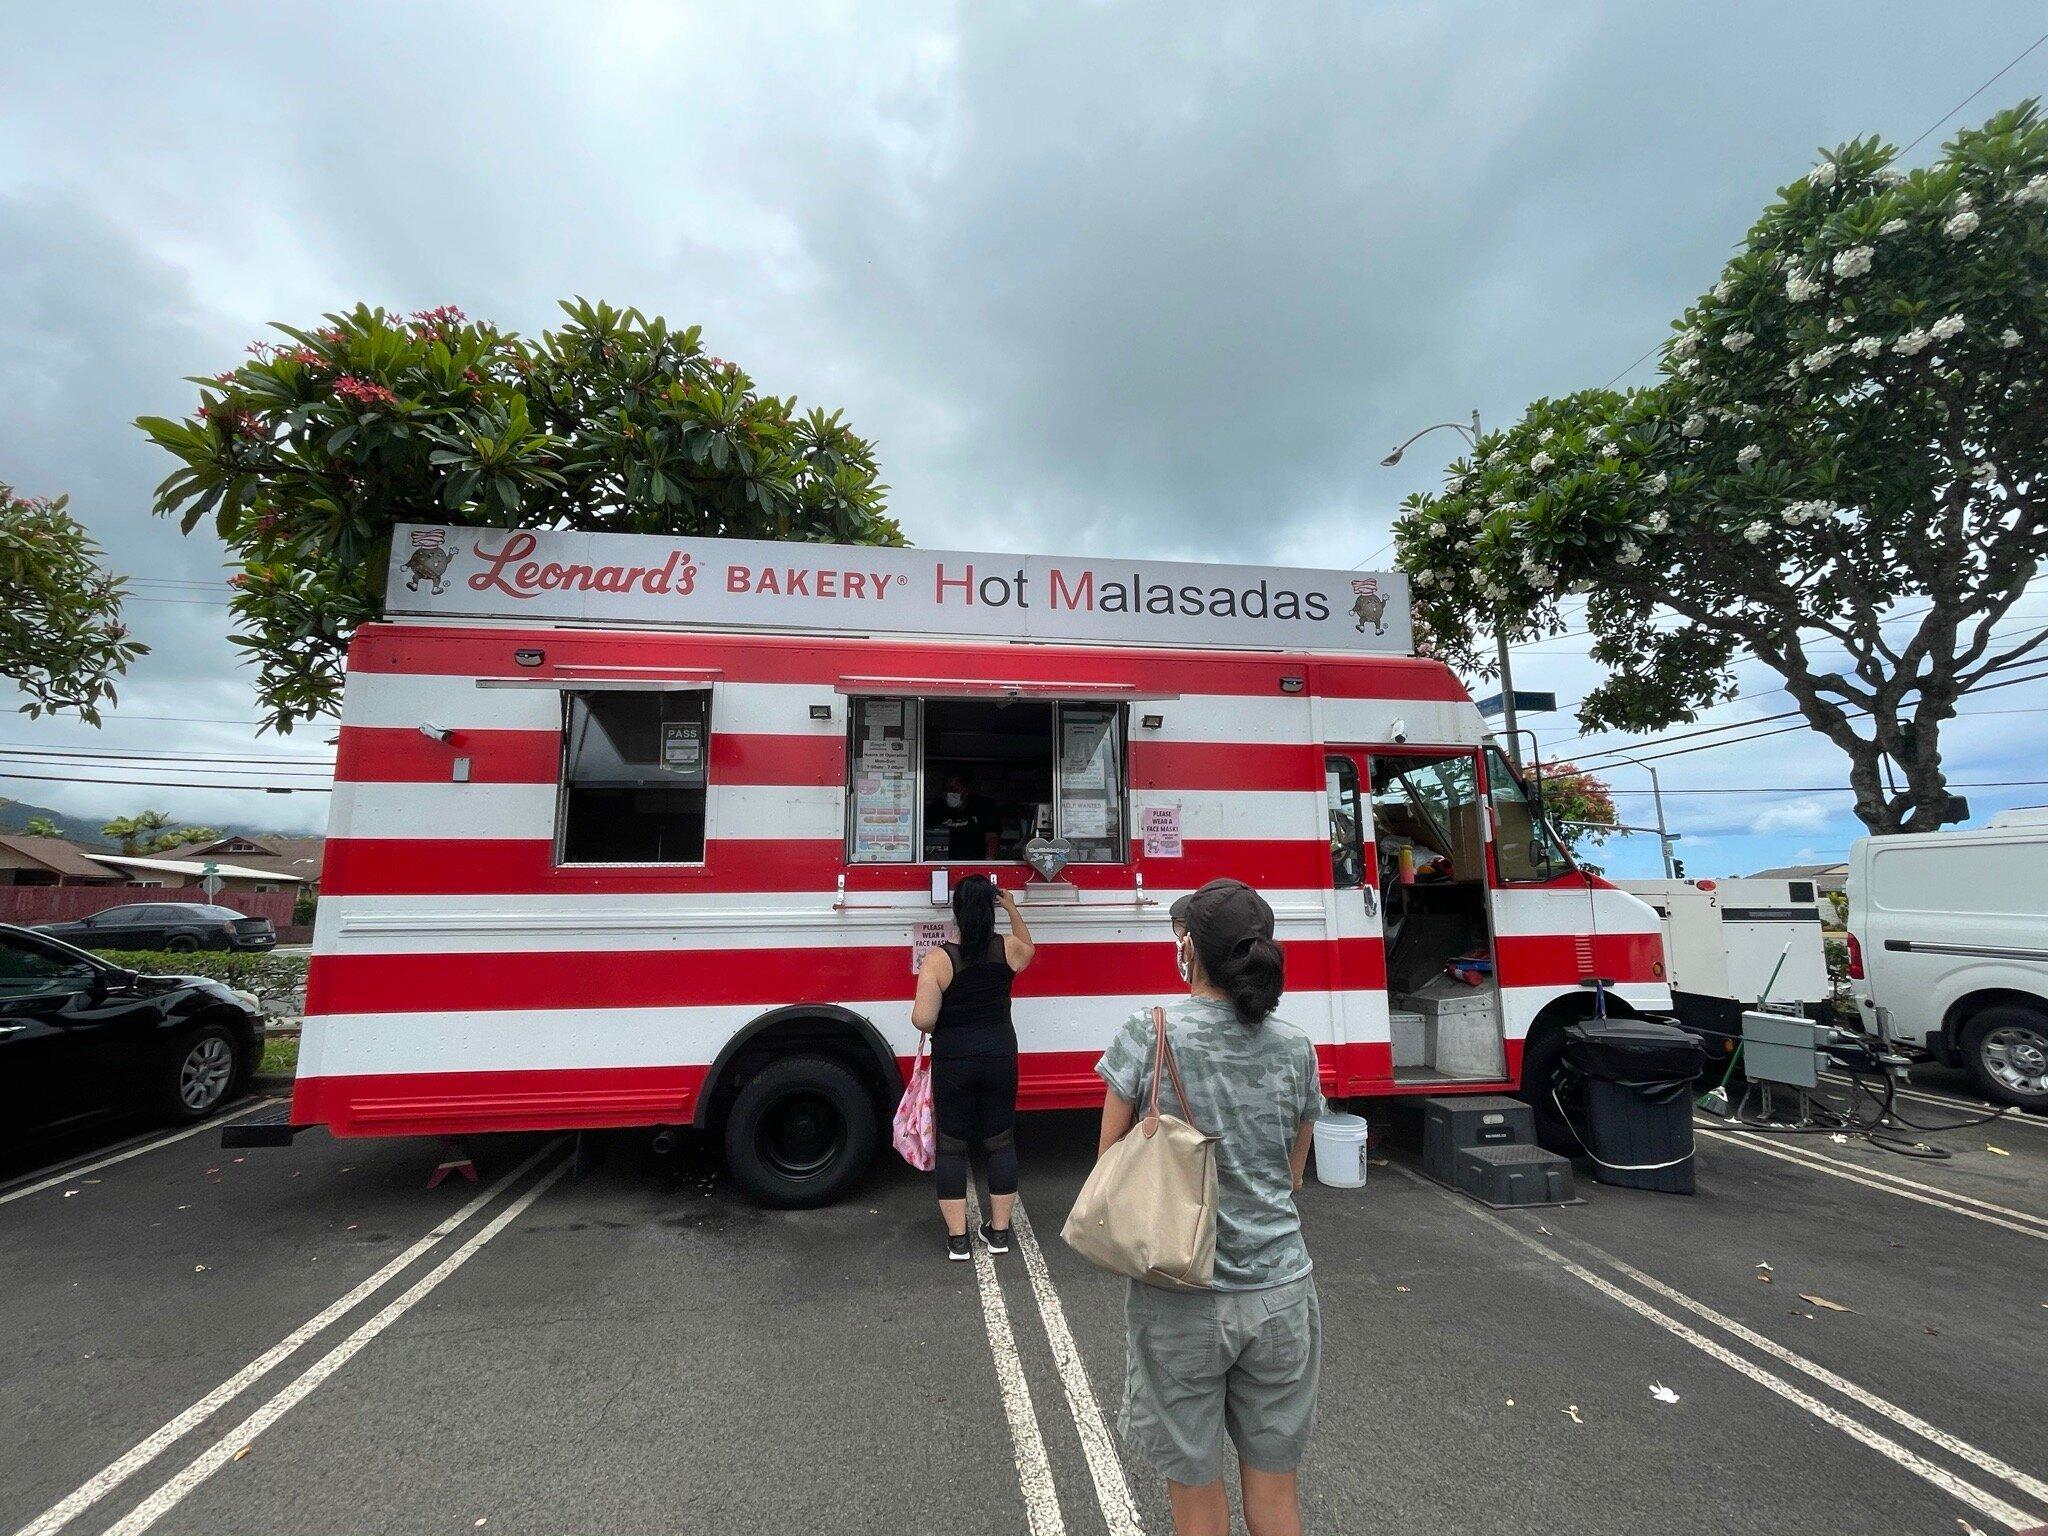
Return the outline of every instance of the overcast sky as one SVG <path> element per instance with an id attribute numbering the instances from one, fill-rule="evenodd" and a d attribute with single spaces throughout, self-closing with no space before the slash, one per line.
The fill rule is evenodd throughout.
<path id="1" fill-rule="evenodd" d="M 1505 424 L 1532 398 L 1610 382 L 1658 340 L 1779 186 L 1847 136 L 1915 137 L 2040 34 L 2040 3 L 1195 7 L 1184 4 L 897 6 L 10 6 L 0 56 L 0 480 L 71 503 L 137 585 L 132 617 L 151 646 L 105 730 L 0 716 L 0 744 L 324 757 L 326 730 L 256 738 L 247 681 L 226 641 L 220 548 L 150 516 L 150 491 L 170 465 L 128 422 L 190 409 L 188 375 L 228 368 L 267 326 L 368 300 L 408 310 L 449 302 L 526 332 L 552 324 L 556 298 L 581 293 L 701 325 L 710 351 L 741 360 L 765 389 L 838 408 L 877 443 L 895 514 L 921 545 L 1325 565 L 1384 564 L 1391 514 L 1458 446 L 1443 432 L 1388 471 L 1377 460 L 1413 429 L 1474 410 Z M 1844 794 L 1666 795 L 1693 875 L 1841 856 L 1858 830 Z M 325 798 L 0 779 L 0 794 L 99 817 L 155 804 L 184 819 L 315 830 Z M 1956 780 L 2038 780 L 2045 685 L 1987 694 L 1948 739 Z M 1844 760 L 1805 733 L 1665 761 L 1666 790 L 1839 785 Z M 1523 648 L 1516 682 L 1575 700 L 1595 678 L 1579 637 Z M 2045 46 L 1964 110 L 1965 122 L 2048 87 Z M 1789 707 L 1760 673 L 1719 720 Z M 2048 800 L 2048 789 L 1967 790 L 1978 809 Z M 1655 843 L 1633 838 L 1610 859 L 1622 872 L 1653 872 Z M 1561 714 L 1534 719 L 1547 748 L 1578 733 Z M 1625 795 L 1623 815 L 1648 822 L 1648 795 Z"/>

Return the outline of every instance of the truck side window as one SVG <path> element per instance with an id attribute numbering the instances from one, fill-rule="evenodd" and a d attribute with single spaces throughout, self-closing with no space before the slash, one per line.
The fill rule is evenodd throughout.
<path id="1" fill-rule="evenodd" d="M 1326 794 L 1330 826 L 1330 849 L 1335 889 L 1355 889 L 1364 885 L 1364 865 L 1362 851 L 1362 814 L 1356 765 L 1348 756 L 1332 755 L 1326 759 Z"/>
<path id="2" fill-rule="evenodd" d="M 1532 805 L 1531 798 L 1502 753 L 1496 748 L 1486 749 L 1488 794 L 1496 822 L 1495 856 L 1500 878 L 1505 881 L 1546 881 L 1564 873 L 1571 867 L 1553 832 Z"/>
<path id="3" fill-rule="evenodd" d="M 563 864 L 695 864 L 704 861 L 711 697 L 708 690 L 604 690 L 565 694 L 566 737 L 564 754 L 559 862 Z"/>

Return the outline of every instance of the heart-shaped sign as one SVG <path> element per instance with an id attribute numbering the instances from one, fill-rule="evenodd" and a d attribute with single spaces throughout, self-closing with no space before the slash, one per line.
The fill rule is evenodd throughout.
<path id="1" fill-rule="evenodd" d="M 1026 861 L 1041 879 L 1049 882 L 1055 880 L 1070 861 L 1072 850 L 1070 842 L 1064 837 L 1049 839 L 1040 837 L 1031 839 L 1025 846 L 1024 855 Z"/>

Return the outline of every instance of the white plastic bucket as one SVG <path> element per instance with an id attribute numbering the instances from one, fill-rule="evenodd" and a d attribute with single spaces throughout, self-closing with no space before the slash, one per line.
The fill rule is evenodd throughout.
<path id="1" fill-rule="evenodd" d="M 1368 1121 L 1363 1117 L 1347 1113 L 1336 1113 L 1317 1120 L 1313 1132 L 1315 1172 L 1318 1182 L 1330 1187 L 1361 1188 L 1366 1182 L 1365 1153 L 1368 1135 Z"/>

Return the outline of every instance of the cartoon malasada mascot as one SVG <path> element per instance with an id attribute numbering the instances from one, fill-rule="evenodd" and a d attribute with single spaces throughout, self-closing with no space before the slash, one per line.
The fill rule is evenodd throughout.
<path id="1" fill-rule="evenodd" d="M 452 559 L 452 551 L 444 546 L 415 548 L 403 566 L 409 574 L 406 585 L 408 591 L 417 591 L 422 581 L 430 583 L 433 594 L 440 595 L 445 591 L 444 577 Z"/>
<path id="2" fill-rule="evenodd" d="M 1362 634 L 1368 623 L 1372 624 L 1374 635 L 1385 634 L 1384 619 L 1387 607 L 1387 599 L 1378 589 L 1376 580 L 1353 581 L 1355 598 L 1351 611 L 1356 621 L 1355 629 Z"/>

